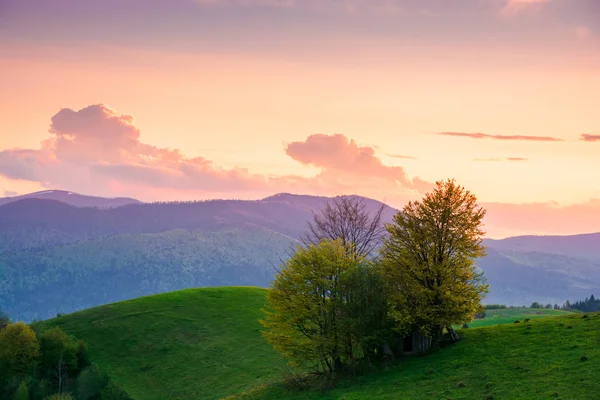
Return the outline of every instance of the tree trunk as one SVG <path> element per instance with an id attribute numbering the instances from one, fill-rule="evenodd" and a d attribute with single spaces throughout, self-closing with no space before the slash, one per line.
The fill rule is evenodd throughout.
<path id="1" fill-rule="evenodd" d="M 456 331 L 450 326 L 449 326 L 446 328 L 448 332 L 449 332 L 451 337 L 454 342 L 456 342 L 460 340 L 460 337 Z"/>

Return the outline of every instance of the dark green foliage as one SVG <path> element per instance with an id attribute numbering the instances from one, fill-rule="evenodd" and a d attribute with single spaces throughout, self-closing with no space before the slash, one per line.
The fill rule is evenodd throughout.
<path id="1" fill-rule="evenodd" d="M 51 398 L 71 398 L 66 393 L 72 393 L 77 392 L 78 396 L 76 400 L 100 400 L 100 391 L 108 385 L 110 379 L 96 367 L 89 367 L 82 372 L 82 368 L 88 365 L 87 345 L 83 341 L 66 334 L 60 327 L 53 327 L 46 329 L 39 324 L 35 330 L 22 323 L 10 324 L 0 332 L 0 399 L 39 400 Z M 62 393 L 63 397 L 58 396 L 57 393 Z"/>
<path id="2" fill-rule="evenodd" d="M 79 375 L 76 382 L 76 400 L 96 400 L 100 398 L 100 393 L 106 388 L 109 383 L 109 377 L 104 373 L 95 365 L 91 365 L 84 369 Z"/>
<path id="3" fill-rule="evenodd" d="M 100 392 L 100 400 L 132 400 L 127 393 L 113 382 L 111 382 Z"/>
<path id="4" fill-rule="evenodd" d="M 507 307 L 506 305 L 500 304 L 490 304 L 488 305 L 484 305 L 484 309 L 487 310 L 491 310 L 506 309 Z"/>
<path id="5" fill-rule="evenodd" d="M 582 301 L 577 301 L 571 304 L 568 300 L 560 309 L 567 310 L 576 310 L 584 312 L 593 312 L 600 311 L 600 299 L 596 299 L 593 294 L 589 297 Z"/>
<path id="6" fill-rule="evenodd" d="M 29 400 L 29 391 L 27 385 L 25 381 L 23 381 L 19 386 L 13 398 L 13 400 Z"/>

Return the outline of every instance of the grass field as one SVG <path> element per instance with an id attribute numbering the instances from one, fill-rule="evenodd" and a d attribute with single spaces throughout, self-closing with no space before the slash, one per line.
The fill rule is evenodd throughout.
<path id="1" fill-rule="evenodd" d="M 515 400 L 550 399 L 595 400 L 600 399 L 600 381 L 598 377 L 600 357 L 600 314 L 596 313 L 584 318 L 577 314 L 553 318 L 537 319 L 524 323 L 485 327 L 460 331 L 463 340 L 432 355 L 404 358 L 386 371 L 361 377 L 351 382 L 344 382 L 328 393 L 308 392 L 293 393 L 283 388 L 279 384 L 257 388 L 238 396 L 232 396 L 230 400 L 291 399 L 339 400 L 364 399 L 392 400 L 403 399 L 419 400 L 440 399 L 447 400 L 506 399 Z M 588 357 L 588 361 L 581 361 L 582 356 Z"/>
<path id="2" fill-rule="evenodd" d="M 562 316 L 570 314 L 570 312 L 560 310 L 548 309 L 539 309 L 516 307 L 518 308 L 511 308 L 492 310 L 486 310 L 486 319 L 475 320 L 468 324 L 469 328 L 489 326 L 514 323 L 517 320 L 522 321 L 527 318 L 531 319 L 544 318 L 552 316 Z"/>
<path id="3" fill-rule="evenodd" d="M 261 327 L 258 321 L 262 314 L 260 310 L 265 304 L 265 290 L 256 288 L 203 288 L 145 297 L 90 309 L 47 321 L 46 324 L 56 325 L 88 342 L 93 361 L 106 371 L 136 400 L 218 399 L 279 378 L 283 364 L 279 356 L 263 338 L 259 331 Z"/>
<path id="4" fill-rule="evenodd" d="M 172 399 L 213 399 L 228 398 L 238 400 L 277 399 L 313 399 L 318 400 L 349 399 L 549 399 L 600 400 L 600 380 L 598 376 L 600 357 L 600 314 L 561 314 L 556 317 L 536 314 L 528 316 L 529 309 L 509 309 L 511 314 L 493 313 L 495 322 L 507 320 L 508 324 L 459 330 L 463 340 L 431 355 L 401 358 L 384 370 L 341 383 L 329 392 L 290 392 L 281 386 L 282 361 L 260 334 L 260 309 L 265 303 L 265 290 L 254 288 L 206 288 L 151 296 L 95 308 L 47 321 L 48 325 L 57 325 L 88 342 L 93 360 L 110 375 L 137 400 Z M 522 323 L 514 324 L 514 319 L 520 319 Z M 588 357 L 588 361 L 581 361 L 582 356 Z M 532 318 L 525 324 L 523 318 Z"/>

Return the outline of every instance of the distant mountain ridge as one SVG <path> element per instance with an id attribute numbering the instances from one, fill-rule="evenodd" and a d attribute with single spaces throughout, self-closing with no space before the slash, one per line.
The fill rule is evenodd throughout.
<path id="1" fill-rule="evenodd" d="M 69 191 L 57 190 L 48 190 L 17 196 L 0 198 L 0 206 L 13 202 L 28 199 L 42 199 L 59 201 L 76 207 L 85 207 L 112 208 L 119 207 L 130 204 L 137 204 L 141 203 L 140 201 L 132 198 L 121 197 L 115 198 L 109 198 L 83 195 Z"/>
<path id="2" fill-rule="evenodd" d="M 33 319 L 130 298 L 189 287 L 241 285 L 268 286 L 278 265 L 290 254 L 307 228 L 307 221 L 326 204 L 327 197 L 281 193 L 258 200 L 215 200 L 191 202 L 143 203 L 136 201 L 113 207 L 101 200 L 73 205 L 63 200 L 73 197 L 62 192 L 55 195 L 29 196 L 0 206 L 0 306 L 17 318 Z M 547 237 L 520 236 L 500 240 L 484 239 L 489 255 L 476 260 L 491 285 L 491 291 L 484 302 L 523 305 L 535 301 L 554 304 L 600 294 L 600 233 L 575 236 Z M 376 200 L 362 198 L 371 213 L 384 205 L 384 221 L 390 222 L 397 210 Z"/>

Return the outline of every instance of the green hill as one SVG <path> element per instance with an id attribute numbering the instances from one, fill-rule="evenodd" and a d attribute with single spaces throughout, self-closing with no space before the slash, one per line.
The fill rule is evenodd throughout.
<path id="1" fill-rule="evenodd" d="M 265 302 L 266 289 L 237 287 L 239 288 L 208 288 L 187 290 L 145 297 L 90 309 L 44 322 L 44 324 L 56 325 L 88 342 L 92 359 L 136 400 L 217 399 L 247 390 L 255 386 L 279 379 L 283 362 L 259 333 L 261 310 Z"/>
<path id="2" fill-rule="evenodd" d="M 236 287 L 194 289 L 146 297 L 86 310 L 44 322 L 49 325 L 56 325 L 88 342 L 93 360 L 110 375 L 137 400 L 154 399 L 218 399 L 230 396 L 237 400 L 272 399 L 493 399 L 600 399 L 600 381 L 596 378 L 600 356 L 600 314 L 564 314 L 556 317 L 538 316 L 528 322 L 513 323 L 516 317 L 523 318 L 529 310 L 512 309 L 508 324 L 460 330 L 463 340 L 432 355 L 401 358 L 381 372 L 369 374 L 341 384 L 326 394 L 315 392 L 291 392 L 280 385 L 283 362 L 260 335 L 258 322 L 265 299 L 265 289 Z"/>

